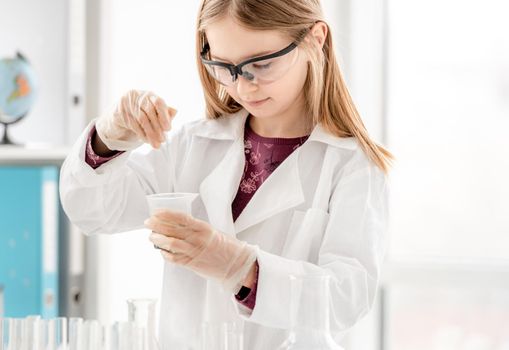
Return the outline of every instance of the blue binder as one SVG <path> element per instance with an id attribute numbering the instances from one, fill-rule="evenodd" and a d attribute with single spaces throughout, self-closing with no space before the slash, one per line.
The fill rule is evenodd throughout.
<path id="1" fill-rule="evenodd" d="M 47 318 L 56 317 L 58 313 L 58 215 L 59 210 L 58 193 L 58 168 L 54 166 L 7 167 L 3 166 L 0 169 L 0 283 L 4 288 L 4 317 L 24 317 L 37 314 Z"/>

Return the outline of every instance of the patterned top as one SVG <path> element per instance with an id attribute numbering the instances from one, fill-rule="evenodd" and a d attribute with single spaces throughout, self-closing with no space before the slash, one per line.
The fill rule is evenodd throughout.
<path id="1" fill-rule="evenodd" d="M 244 149 L 246 160 L 243 174 L 237 194 L 232 204 L 232 213 L 234 222 L 246 206 L 256 191 L 274 170 L 292 153 L 306 141 L 309 135 L 296 138 L 269 138 L 258 135 L 251 129 L 249 123 L 250 117 L 246 119 L 244 138 Z M 123 153 L 123 151 L 117 151 L 112 156 L 104 157 L 97 155 L 92 148 L 92 140 L 96 135 L 95 125 L 90 131 L 86 146 L 85 162 L 94 169 Z M 259 268 L 257 260 L 255 265 L 256 276 L 254 284 L 252 289 L 243 287 L 235 297 L 241 304 L 253 310 L 256 302 L 256 296 Z"/>
<path id="2" fill-rule="evenodd" d="M 236 220 L 256 191 L 268 177 L 284 160 L 307 140 L 308 136 L 293 138 L 269 138 L 258 135 L 249 127 L 249 117 L 246 122 L 244 139 L 245 147 L 245 155 L 246 159 L 245 164 L 244 171 L 237 194 L 233 202 L 232 207 L 233 219 Z"/>

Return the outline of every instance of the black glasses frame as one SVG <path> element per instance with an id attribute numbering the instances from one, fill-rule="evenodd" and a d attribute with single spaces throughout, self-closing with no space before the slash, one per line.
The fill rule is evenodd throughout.
<path id="1" fill-rule="evenodd" d="M 232 77 L 232 82 L 235 82 L 237 80 L 238 76 L 242 76 L 250 81 L 254 79 L 254 75 L 248 72 L 245 72 L 241 69 L 246 65 L 252 63 L 266 60 L 282 56 L 292 51 L 298 46 L 298 42 L 292 42 L 291 44 L 281 50 L 274 53 L 262 56 L 252 58 L 242 62 L 237 65 L 230 64 L 223 62 L 218 61 L 210 60 L 206 58 L 207 53 L 210 51 L 210 47 L 208 43 L 205 44 L 200 54 L 202 62 L 207 65 L 218 66 L 223 67 L 228 69 Z"/>

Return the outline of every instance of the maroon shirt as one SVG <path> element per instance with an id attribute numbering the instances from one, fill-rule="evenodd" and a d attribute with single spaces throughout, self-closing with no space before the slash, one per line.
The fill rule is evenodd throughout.
<path id="1" fill-rule="evenodd" d="M 88 137 L 86 147 L 85 158 L 85 162 L 94 169 L 98 168 L 99 166 L 123 153 L 123 151 L 116 151 L 112 156 L 106 157 L 101 156 L 96 154 L 92 146 L 92 141 L 97 135 L 95 124 L 90 131 Z"/>
<path id="2" fill-rule="evenodd" d="M 257 190 L 268 177 L 290 154 L 307 140 L 308 136 L 293 138 L 269 138 L 258 135 L 250 127 L 248 118 L 245 125 L 244 143 L 245 155 L 246 159 L 245 164 L 244 171 L 237 194 L 232 204 L 232 212 L 234 221 L 236 220 Z"/>
<path id="3" fill-rule="evenodd" d="M 232 210 L 233 220 L 236 220 L 248 203 L 256 191 L 274 170 L 295 150 L 299 147 L 307 140 L 308 136 L 293 138 L 269 138 L 258 135 L 251 129 L 249 123 L 251 117 L 248 117 L 245 124 L 244 143 L 244 148 L 246 160 L 243 175 L 241 179 L 237 194 L 232 204 Z M 88 165 L 95 169 L 106 162 L 118 156 L 124 152 L 120 151 L 109 157 L 102 157 L 94 153 L 92 146 L 92 140 L 96 133 L 95 125 L 91 130 L 88 137 L 86 148 L 85 160 Z M 253 310 L 255 305 L 259 268 L 258 262 L 256 262 L 256 278 L 252 289 L 243 287 L 235 297 L 241 304 Z"/>

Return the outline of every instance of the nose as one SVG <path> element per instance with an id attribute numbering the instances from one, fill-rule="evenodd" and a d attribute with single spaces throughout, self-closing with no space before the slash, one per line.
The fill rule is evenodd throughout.
<path id="1" fill-rule="evenodd" d="M 239 76 L 237 80 L 237 85 L 236 83 L 237 92 L 238 96 L 248 96 L 258 89 L 258 85 L 248 80 L 242 76 Z"/>

